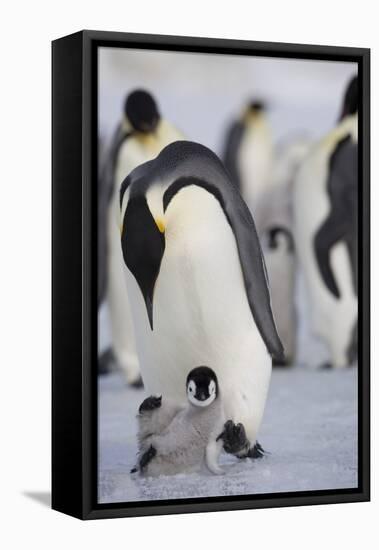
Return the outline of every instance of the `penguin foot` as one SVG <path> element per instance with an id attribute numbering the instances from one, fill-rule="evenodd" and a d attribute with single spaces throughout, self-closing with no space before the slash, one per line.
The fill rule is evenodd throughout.
<path id="1" fill-rule="evenodd" d="M 144 386 L 143 381 L 141 376 L 137 376 L 139 377 L 134 381 L 129 384 L 129 386 L 135 389 L 142 389 Z"/>
<path id="2" fill-rule="evenodd" d="M 332 364 L 330 362 L 326 362 L 319 365 L 319 370 L 331 370 L 332 368 Z"/>
<path id="3" fill-rule="evenodd" d="M 246 436 L 245 428 L 241 423 L 235 424 L 232 420 L 228 420 L 224 426 L 224 431 L 218 436 L 217 440 L 222 439 L 225 452 L 239 456 L 247 453 L 249 448 L 249 442 Z"/>
<path id="4" fill-rule="evenodd" d="M 154 410 L 160 407 L 161 405 L 162 400 L 162 396 L 150 396 L 143 401 L 139 408 L 139 413 L 141 414 L 145 412 Z"/>
<path id="5" fill-rule="evenodd" d="M 258 441 L 256 441 L 255 445 L 248 450 L 247 457 L 248 457 L 252 459 L 259 459 L 264 457 L 267 453 L 262 447 Z"/>
<path id="6" fill-rule="evenodd" d="M 284 357 L 280 359 L 274 358 L 273 361 L 273 367 L 283 368 L 287 367 L 291 365 L 291 361 L 288 358 Z"/>
<path id="7" fill-rule="evenodd" d="M 154 457 L 155 457 L 157 452 L 155 448 L 151 445 L 148 450 L 144 452 L 139 461 L 139 467 L 140 471 L 143 471 Z"/>
<path id="8" fill-rule="evenodd" d="M 102 352 L 98 359 L 98 375 L 104 375 L 108 374 L 114 370 L 116 366 L 116 360 L 112 348 L 108 348 L 103 352 Z"/>

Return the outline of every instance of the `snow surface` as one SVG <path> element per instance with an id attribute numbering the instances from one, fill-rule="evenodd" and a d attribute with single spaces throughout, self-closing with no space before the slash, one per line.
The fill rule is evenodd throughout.
<path id="1" fill-rule="evenodd" d="M 226 473 L 221 476 L 216 476 L 205 471 L 197 474 L 184 474 L 154 478 L 140 478 L 138 474 L 129 473 L 135 462 L 137 449 L 136 440 L 136 412 L 145 395 L 144 391 L 128 388 L 121 373 L 115 373 L 99 378 L 99 477 L 98 494 L 99 502 L 103 503 L 266 493 L 345 488 L 357 487 L 357 368 L 334 370 L 317 370 L 298 367 L 284 370 L 274 369 L 264 419 L 258 439 L 269 454 L 259 460 L 239 460 L 223 453 L 221 463 Z"/>

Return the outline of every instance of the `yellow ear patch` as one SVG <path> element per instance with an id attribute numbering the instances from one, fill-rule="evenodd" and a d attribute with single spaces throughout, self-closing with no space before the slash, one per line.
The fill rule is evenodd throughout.
<path id="1" fill-rule="evenodd" d="M 161 218 L 157 218 L 156 220 L 155 218 L 155 222 L 160 232 L 163 233 L 165 232 L 165 226 L 164 222 Z"/>

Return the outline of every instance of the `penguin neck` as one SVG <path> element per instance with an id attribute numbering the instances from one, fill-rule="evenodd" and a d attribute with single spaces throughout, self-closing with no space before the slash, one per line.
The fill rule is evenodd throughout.
<path id="1" fill-rule="evenodd" d="M 265 114 L 261 111 L 255 111 L 249 110 L 244 113 L 242 117 L 242 122 L 247 126 L 254 125 L 265 125 L 266 122 L 265 117 L 266 119 Z"/>
<path id="2" fill-rule="evenodd" d="M 357 142 L 358 136 L 358 121 L 356 113 L 355 115 L 349 115 L 343 118 L 341 122 L 319 142 L 321 150 L 328 151 L 332 151 L 335 147 L 337 143 L 347 136 L 350 135 L 353 142 Z"/>
<path id="3" fill-rule="evenodd" d="M 350 133 L 350 134 L 355 142 L 358 140 L 358 117 L 357 113 L 354 114 L 345 116 L 342 120 L 340 124 L 341 130 Z"/>
<path id="4" fill-rule="evenodd" d="M 169 204 L 165 213 L 166 227 L 166 235 L 169 239 L 171 235 L 178 239 L 179 235 L 186 236 L 189 241 L 199 238 L 204 239 L 209 229 L 211 220 L 216 221 L 218 215 L 222 213 L 222 219 L 224 219 L 221 206 L 217 198 L 209 191 L 195 184 L 184 187 L 174 196 Z"/>
<path id="5" fill-rule="evenodd" d="M 126 116 L 124 116 L 121 123 L 122 130 L 126 133 L 129 133 L 134 131 L 134 129 Z"/>
<path id="6" fill-rule="evenodd" d="M 201 414 L 208 413 L 213 410 L 219 408 L 219 404 L 220 400 L 217 396 L 216 399 L 206 407 L 197 406 L 189 402 L 189 414 L 192 415 L 197 415 Z"/>

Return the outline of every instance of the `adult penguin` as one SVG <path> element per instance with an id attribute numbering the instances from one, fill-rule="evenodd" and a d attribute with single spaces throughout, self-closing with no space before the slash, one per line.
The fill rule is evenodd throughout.
<path id="1" fill-rule="evenodd" d="M 276 151 L 273 172 L 273 183 L 263 195 L 259 205 L 261 223 L 259 235 L 266 263 L 271 293 L 272 305 L 279 335 L 283 344 L 285 352 L 284 363 L 273 363 L 277 366 L 285 366 L 293 364 L 295 354 L 296 340 L 297 316 L 295 310 L 295 288 L 296 258 L 293 235 L 293 222 L 292 201 L 294 178 L 301 161 L 308 151 L 310 146 L 309 141 L 304 138 L 297 137 L 286 140 Z"/>
<path id="2" fill-rule="evenodd" d="M 101 265 L 99 280 L 102 284 L 99 290 L 99 302 L 106 297 L 109 308 L 111 335 L 111 349 L 107 349 L 99 358 L 99 367 L 101 371 L 108 371 L 113 362 L 119 365 L 125 374 L 129 384 L 136 386 L 141 385 L 138 358 L 135 343 L 134 329 L 123 271 L 123 262 L 120 244 L 119 211 L 119 196 L 120 186 L 126 175 L 137 166 L 156 156 L 168 143 L 182 138 L 181 134 L 164 119 L 160 115 L 156 102 L 150 93 L 144 90 L 135 90 L 128 95 L 125 102 L 123 119 L 115 131 L 103 173 L 102 182 L 102 199 L 98 202 L 107 213 L 103 218 L 105 237 L 99 260 Z"/>
<path id="3" fill-rule="evenodd" d="M 349 84 L 346 92 L 340 119 L 336 127 L 317 144 L 303 162 L 296 179 L 294 191 L 295 235 L 297 253 L 305 276 L 310 298 L 312 330 L 327 344 L 330 356 L 330 366 L 342 367 L 352 363 L 356 359 L 357 347 L 356 331 L 357 309 L 357 236 L 358 141 L 358 82 L 355 76 Z"/>
<path id="4" fill-rule="evenodd" d="M 198 143 L 179 141 L 166 147 L 157 158 L 136 168 L 123 182 L 120 197 L 121 201 L 122 247 L 135 324 L 142 376 L 148 393 L 161 395 L 185 403 L 185 379 L 194 364 L 207 364 L 216 372 L 223 398 L 226 417 L 231 421 L 226 427 L 227 450 L 241 456 L 254 456 L 258 450 L 254 446 L 264 410 L 271 372 L 272 356 L 281 357 L 283 352 L 272 314 L 264 260 L 252 217 L 239 192 L 231 182 L 221 162 L 213 152 Z"/>
<path id="5" fill-rule="evenodd" d="M 231 125 L 227 134 L 223 156 L 224 164 L 233 182 L 237 186 L 254 217 L 258 230 L 260 225 L 260 221 L 258 204 L 262 196 L 271 182 L 274 152 L 273 141 L 264 103 L 260 101 L 252 101 L 244 110 L 240 118 Z"/>

